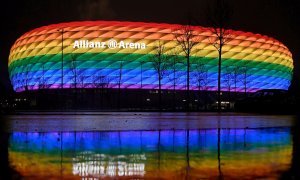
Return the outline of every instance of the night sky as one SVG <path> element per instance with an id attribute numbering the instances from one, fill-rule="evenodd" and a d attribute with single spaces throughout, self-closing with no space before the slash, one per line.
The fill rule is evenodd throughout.
<path id="1" fill-rule="evenodd" d="M 0 93 L 10 88 L 10 83 L 8 78 L 7 65 L 9 51 L 15 40 L 24 33 L 38 27 L 55 23 L 86 20 L 112 20 L 153 22 L 174 23 L 185 23 L 187 18 L 192 16 L 200 26 L 208 26 L 207 19 L 207 8 L 213 6 L 213 0 L 153 0 L 149 1 L 135 0 L 36 0 L 11 0 L 6 2 L 1 2 L 1 7 L 0 15 L 2 22 L 0 33 L 0 55 L 1 59 L 0 64 Z M 300 66 L 299 62 L 300 54 L 300 40 L 299 36 L 300 32 L 300 2 L 296 0 L 228 0 L 232 15 L 230 19 L 230 28 L 236 30 L 248 31 L 265 35 L 270 36 L 282 42 L 289 48 L 293 55 L 295 70 L 291 89 L 296 92 L 300 92 L 299 74 Z"/>

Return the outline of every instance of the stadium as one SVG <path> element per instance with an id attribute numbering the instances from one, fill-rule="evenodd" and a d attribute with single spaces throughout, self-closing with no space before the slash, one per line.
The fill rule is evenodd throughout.
<path id="1" fill-rule="evenodd" d="M 16 40 L 11 49 L 8 63 L 10 79 L 14 90 L 18 92 L 55 89 L 66 92 L 67 89 L 105 89 L 126 91 L 130 90 L 134 92 L 141 90 L 152 92 L 159 88 L 159 76 L 155 67 L 153 57 L 157 55 L 157 44 L 163 44 L 164 50 L 164 56 L 167 64 L 161 77 L 161 89 L 165 91 L 175 90 L 180 92 L 187 89 L 187 68 L 186 57 L 180 46 L 176 37 L 183 36 L 180 30 L 182 26 L 174 24 L 168 24 L 133 22 L 103 21 L 84 21 L 55 24 L 38 28 L 26 33 Z M 230 35 L 222 50 L 222 64 L 221 85 L 222 91 L 243 92 L 251 93 L 263 89 L 288 89 L 292 77 L 293 63 L 292 55 L 286 46 L 274 39 L 260 34 L 230 30 Z M 191 26 L 195 46 L 191 49 L 190 66 L 190 90 L 195 91 L 201 90 L 211 92 L 217 91 L 218 73 L 218 52 L 212 44 L 216 37 L 211 28 Z"/>

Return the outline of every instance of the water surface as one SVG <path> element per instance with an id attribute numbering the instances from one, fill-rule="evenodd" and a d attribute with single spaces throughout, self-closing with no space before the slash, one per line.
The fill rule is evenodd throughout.
<path id="1" fill-rule="evenodd" d="M 292 129 L 293 117 L 287 116 L 200 116 L 194 115 L 190 116 L 184 115 L 180 116 L 168 115 L 128 115 L 124 114 L 122 119 L 119 115 L 116 120 L 114 116 L 84 115 L 69 116 L 59 115 L 28 115 L 24 118 L 19 117 L 10 117 L 9 147 L 8 149 L 10 166 L 25 179 L 217 179 L 221 178 L 228 179 L 279 179 L 283 173 L 289 170 L 292 162 L 293 146 Z M 119 121 L 119 125 L 110 129 L 106 128 Z M 125 124 L 122 130 L 122 123 Z M 136 122 L 137 126 L 132 125 Z"/>

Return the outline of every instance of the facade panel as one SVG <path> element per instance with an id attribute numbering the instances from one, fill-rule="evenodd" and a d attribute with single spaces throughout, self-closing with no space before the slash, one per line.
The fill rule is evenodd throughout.
<path id="1" fill-rule="evenodd" d="M 175 35 L 179 33 L 180 25 L 149 23 L 106 21 L 86 21 L 84 22 L 74 22 L 51 25 L 35 29 L 21 36 L 12 47 L 9 58 L 9 73 L 14 90 L 18 92 L 28 90 L 55 88 L 102 88 L 118 88 L 120 83 L 121 88 L 146 89 L 158 89 L 158 76 L 153 64 L 153 55 L 155 55 L 158 42 L 162 42 L 165 47 L 165 54 L 169 62 L 176 60 L 175 68 L 168 67 L 162 79 L 162 89 L 169 89 L 186 90 L 186 59 L 176 40 Z M 231 30 L 229 40 L 223 48 L 222 61 L 222 90 L 238 91 L 243 91 L 246 87 L 248 93 L 262 89 L 285 89 L 289 88 L 293 67 L 293 61 L 292 56 L 288 48 L 278 41 L 263 35 Z M 217 90 L 217 81 L 218 53 L 211 43 L 215 38 L 209 28 L 197 27 L 192 27 L 197 45 L 192 49 L 191 56 L 190 89 Z M 230 78 L 236 69 L 239 70 L 234 79 Z"/>

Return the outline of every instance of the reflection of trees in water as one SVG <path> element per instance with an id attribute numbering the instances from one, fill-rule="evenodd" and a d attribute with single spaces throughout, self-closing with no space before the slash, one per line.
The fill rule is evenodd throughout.
<path id="1" fill-rule="evenodd" d="M 43 163 L 49 163 L 49 168 L 53 162 L 60 161 L 57 165 L 58 171 L 58 176 L 70 173 L 74 176 L 93 177 L 135 176 L 149 178 L 153 177 L 184 178 L 188 179 L 193 178 L 227 178 L 239 178 L 245 175 L 250 176 L 254 178 L 263 175 L 267 177 L 285 169 L 290 157 L 289 150 L 291 145 L 290 132 L 290 128 L 243 129 L 220 129 L 192 130 L 168 130 L 146 131 L 126 131 L 104 132 L 74 132 L 52 133 L 13 133 L 10 139 L 11 143 L 11 148 L 10 153 L 24 152 L 23 156 L 31 157 L 32 153 L 38 153 L 39 157 L 43 157 L 48 160 L 43 162 L 43 158 L 33 161 L 38 164 Z M 20 159 L 13 159 L 12 162 L 18 171 L 18 164 L 24 167 L 32 163 Z M 41 169 L 35 173 L 47 173 L 48 169 Z M 67 171 L 71 164 L 72 172 Z M 266 168 L 269 171 L 259 171 Z M 274 163 L 276 164 L 276 168 L 274 169 Z M 239 173 L 229 173 L 235 171 Z"/>

